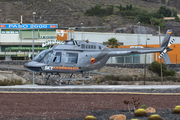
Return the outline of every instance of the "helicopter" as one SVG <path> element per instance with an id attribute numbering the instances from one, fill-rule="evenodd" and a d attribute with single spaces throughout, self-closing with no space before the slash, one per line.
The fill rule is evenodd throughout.
<path id="1" fill-rule="evenodd" d="M 173 30 L 169 29 L 166 33 L 164 38 L 159 48 L 109 48 L 99 43 L 79 40 L 66 40 L 64 44 L 59 44 L 55 45 L 50 49 L 44 50 L 37 54 L 32 61 L 29 62 L 24 65 L 25 68 L 33 72 L 37 72 L 41 74 L 44 73 L 49 76 L 48 77 L 46 82 L 46 84 L 49 79 L 51 75 L 59 75 L 59 81 L 64 80 L 83 80 L 83 84 L 84 84 L 84 80 L 89 80 L 85 78 L 84 77 L 84 73 L 88 71 L 91 71 L 102 68 L 106 63 L 110 57 L 137 54 L 155 53 L 159 52 L 160 54 L 159 58 L 163 57 L 163 59 L 166 64 L 170 64 L 171 63 L 168 55 L 167 52 L 172 50 L 169 46 L 176 40 L 170 40 L 171 35 Z M 81 73 L 83 78 L 73 79 L 72 78 L 73 73 Z M 71 74 L 70 78 L 61 78 L 61 73 L 71 73 Z"/>

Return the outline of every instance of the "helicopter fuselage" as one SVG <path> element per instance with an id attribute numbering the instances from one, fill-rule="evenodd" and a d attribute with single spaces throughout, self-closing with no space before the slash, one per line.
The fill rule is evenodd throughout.
<path id="1" fill-rule="evenodd" d="M 109 58 L 110 57 L 106 56 L 110 49 L 98 43 L 94 43 L 92 42 L 88 43 L 84 41 L 66 41 L 66 43 L 61 45 L 56 45 L 51 48 L 53 49 L 45 50 L 40 53 L 30 62 L 26 64 L 25 65 L 25 66 L 28 70 L 36 72 L 55 73 L 73 73 L 89 71 L 97 69 L 103 67 Z"/>

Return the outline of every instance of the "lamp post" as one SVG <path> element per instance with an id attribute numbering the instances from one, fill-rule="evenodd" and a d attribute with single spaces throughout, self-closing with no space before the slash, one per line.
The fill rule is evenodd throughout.
<path id="1" fill-rule="evenodd" d="M 83 23 L 81 23 L 82 29 L 82 41 L 83 39 Z"/>
<path id="2" fill-rule="evenodd" d="M 163 79 L 162 66 L 162 57 L 160 58 L 161 70 L 161 85 L 163 85 Z M 158 26 L 159 30 L 159 45 L 161 46 L 160 31 L 160 26 Z"/>
<path id="3" fill-rule="evenodd" d="M 22 41 L 21 37 L 20 28 L 22 28 L 22 14 L 21 16 L 21 20 L 19 28 L 19 32 L 21 44 L 21 48 L 22 46 Z"/>
<path id="4" fill-rule="evenodd" d="M 138 40 L 137 44 L 140 45 L 140 22 L 137 23 L 137 24 L 139 27 L 138 36 Z"/>
<path id="5" fill-rule="evenodd" d="M 40 17 L 40 25 L 41 23 L 41 15 Z"/>
<path id="6" fill-rule="evenodd" d="M 32 60 L 34 57 L 34 30 L 35 18 L 36 12 L 33 12 L 33 36 L 32 49 Z M 33 73 L 33 86 L 34 84 L 34 71 Z"/>
<path id="7" fill-rule="evenodd" d="M 145 86 L 146 76 L 146 56 L 147 56 L 145 52 L 145 61 L 144 74 L 144 84 Z M 148 39 L 146 34 L 146 49 L 147 47 L 147 40 L 151 40 L 149 38 Z"/>

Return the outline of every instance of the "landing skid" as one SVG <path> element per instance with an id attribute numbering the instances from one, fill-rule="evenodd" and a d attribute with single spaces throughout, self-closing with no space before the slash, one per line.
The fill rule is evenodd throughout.
<path id="1" fill-rule="evenodd" d="M 41 78 L 39 79 L 43 79 L 45 83 L 45 85 L 47 85 L 49 80 L 52 81 L 59 81 L 59 85 L 62 85 L 63 81 L 68 81 L 68 83 L 69 85 L 71 80 L 72 81 L 82 80 L 82 85 L 84 85 L 84 81 L 86 80 L 90 80 L 92 78 L 84 78 L 84 74 L 82 74 L 82 78 L 72 78 L 72 75 L 74 74 L 71 74 L 70 78 L 62 78 L 60 74 L 56 74 L 59 75 L 59 78 L 55 77 L 49 77 L 52 75 L 48 74 L 48 77 Z"/>

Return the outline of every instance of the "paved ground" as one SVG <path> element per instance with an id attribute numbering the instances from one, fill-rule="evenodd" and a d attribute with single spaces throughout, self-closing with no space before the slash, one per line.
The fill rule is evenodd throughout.
<path id="1" fill-rule="evenodd" d="M 137 93 L 135 94 L 142 93 L 149 93 L 156 94 L 160 93 L 160 94 L 164 93 L 169 94 L 179 94 L 180 96 L 180 85 L 60 85 L 62 86 L 52 85 L 17 85 L 15 86 L 0 86 L 0 91 L 3 92 L 14 92 L 12 91 L 19 92 L 57 92 L 85 92 L 96 93 L 96 92 L 104 94 L 108 92 L 116 92 L 122 94 L 122 93 L 125 94 Z"/>
<path id="2" fill-rule="evenodd" d="M 18 85 L 14 86 L 0 86 L 0 88 L 25 88 L 40 89 L 76 89 L 74 88 L 78 89 L 82 89 L 80 90 L 87 89 L 105 89 L 110 90 L 108 89 L 118 90 L 122 90 L 127 89 L 125 90 L 132 89 L 138 89 L 136 90 L 141 89 L 139 90 L 146 89 L 152 89 L 150 88 L 157 89 L 175 89 L 180 88 L 180 85 Z"/>

